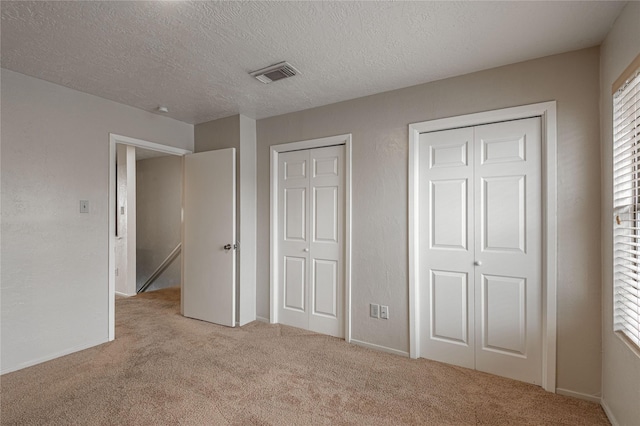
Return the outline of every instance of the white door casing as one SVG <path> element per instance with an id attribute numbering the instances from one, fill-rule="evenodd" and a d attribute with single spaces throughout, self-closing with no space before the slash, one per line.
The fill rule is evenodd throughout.
<path id="1" fill-rule="evenodd" d="M 485 239 L 476 239 L 474 251 L 479 250 L 481 266 L 473 266 L 473 275 L 468 275 L 468 270 L 458 275 L 436 274 L 442 288 L 445 282 L 457 282 L 458 292 L 451 309 L 461 311 L 463 281 L 480 282 L 475 287 L 474 301 L 478 300 L 472 316 L 468 314 L 465 322 L 459 317 L 455 328 L 436 327 L 438 334 L 448 333 L 450 338 L 464 336 L 463 323 L 469 328 L 471 319 L 481 325 L 476 336 L 468 329 L 467 341 L 474 339 L 480 355 L 476 359 L 476 368 L 491 372 L 497 367 L 504 371 L 517 369 L 508 363 L 523 351 L 530 355 L 530 339 L 522 340 L 521 326 L 533 322 L 541 325 L 541 347 L 539 364 L 542 385 L 547 391 L 555 392 L 556 338 L 556 240 L 556 102 L 543 103 L 436 120 L 410 125 L 409 182 L 409 242 L 410 356 L 415 357 L 424 356 L 422 341 L 428 328 L 425 324 L 427 312 L 419 310 L 425 297 L 424 282 L 425 267 L 420 262 L 425 251 L 431 250 L 421 241 L 426 224 L 417 220 L 424 216 L 423 207 L 424 190 L 419 181 L 419 169 L 430 161 L 424 158 L 426 151 L 420 144 L 421 135 L 426 132 L 433 132 L 466 127 L 539 116 L 541 121 L 541 149 L 537 150 L 543 168 L 538 174 L 539 188 L 537 192 L 541 206 L 537 220 L 526 202 L 522 203 L 522 180 L 511 170 L 490 178 L 502 160 L 504 167 L 508 156 L 515 160 L 523 154 L 520 149 L 522 144 L 497 141 L 488 145 L 488 150 L 473 154 L 473 149 L 481 151 L 482 142 L 477 140 L 466 154 L 480 164 L 476 167 L 484 182 L 475 189 L 474 198 L 467 193 L 468 211 L 474 211 L 473 228 L 481 228 L 474 235 L 485 232 Z M 527 244 L 526 233 L 491 234 L 497 223 L 504 227 L 519 228 L 528 214 L 531 221 L 542 225 L 540 232 L 534 233 L 540 241 L 539 263 L 543 266 L 537 270 L 542 288 L 538 292 L 541 318 L 531 317 L 530 312 L 516 308 L 523 306 L 521 301 L 536 298 L 527 282 L 536 278 L 523 274 L 514 274 L 507 269 L 518 259 L 501 262 L 500 269 L 494 269 L 495 258 L 501 252 L 518 256 L 524 235 Z M 491 207 L 492 193 L 512 194 L 513 203 L 503 202 L 498 209 Z M 492 125 L 478 129 L 477 139 L 491 140 Z M 507 300 L 515 303 L 495 303 L 499 301 L 491 296 L 499 294 Z M 491 329 L 495 324 L 509 324 L 505 330 Z M 528 231 L 529 224 L 525 222 L 521 229 Z M 483 197 L 490 202 L 481 205 Z M 462 155 L 459 150 L 457 158 L 459 163 Z M 507 309 L 491 309 L 501 305 Z M 446 160 L 443 150 L 440 160 Z M 468 133 L 463 139 L 471 139 Z M 498 361 L 487 361 L 487 357 Z"/>
<path id="2" fill-rule="evenodd" d="M 235 148 L 229 148 L 184 156 L 183 206 L 182 277 L 183 284 L 182 291 L 183 314 L 188 317 L 231 327 L 235 326 L 236 291 L 236 252 L 235 248 L 236 238 L 235 217 L 236 219 Z"/>
<path id="3" fill-rule="evenodd" d="M 271 243 L 270 258 L 271 269 L 270 286 L 270 309 L 269 320 L 272 324 L 281 322 L 281 306 L 284 299 L 280 278 L 283 273 L 283 256 L 280 241 L 283 234 L 282 227 L 285 225 L 278 220 L 283 207 L 283 202 L 280 193 L 279 177 L 281 173 L 280 160 L 281 156 L 296 151 L 327 147 L 342 146 L 343 152 L 343 177 L 340 178 L 343 185 L 343 194 L 338 197 L 343 203 L 343 207 L 336 206 L 343 210 L 342 223 L 338 222 L 338 232 L 343 238 L 343 242 L 338 245 L 339 254 L 342 264 L 338 263 L 338 276 L 336 280 L 337 296 L 333 303 L 334 297 L 308 299 L 307 307 L 318 302 L 314 307 L 316 312 L 308 321 L 320 332 L 332 334 L 330 330 L 336 326 L 331 324 L 326 330 L 323 325 L 335 323 L 333 311 L 342 306 L 342 315 L 338 310 L 338 315 L 341 319 L 343 332 L 334 334 L 344 337 L 347 342 L 351 342 L 351 320 L 350 316 L 351 296 L 351 134 L 342 135 L 271 146 L 271 187 L 270 196 L 271 208 L 270 239 Z M 320 232 L 316 234 L 320 237 L 317 242 L 310 242 L 308 249 L 326 257 L 326 253 L 322 253 L 321 246 L 331 246 L 328 242 L 324 232 L 323 223 L 319 222 Z M 321 266 L 316 269 L 319 278 L 332 275 L 335 264 L 329 256 L 324 262 L 315 263 Z M 316 193 L 319 200 L 336 200 L 328 194 L 334 190 L 322 189 Z M 312 235 L 314 217 L 310 217 L 305 226 L 308 235 Z M 313 178 L 317 188 L 334 185 L 327 182 Z M 313 209 L 313 195 L 308 196 L 309 209 Z M 328 177 L 317 175 L 317 179 Z M 320 167 L 324 168 L 330 163 L 326 163 Z M 310 187 L 307 193 L 312 192 Z M 306 290 L 309 297 L 310 292 Z"/>
<path id="4" fill-rule="evenodd" d="M 311 330 L 338 337 L 344 336 L 344 145 L 289 152 L 279 154 L 278 196 L 280 213 L 278 220 L 279 263 L 282 272 L 278 278 L 279 296 L 279 321 L 284 324 Z"/>

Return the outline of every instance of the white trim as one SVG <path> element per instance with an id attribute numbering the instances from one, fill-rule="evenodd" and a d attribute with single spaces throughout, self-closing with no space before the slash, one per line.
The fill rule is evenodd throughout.
<path id="1" fill-rule="evenodd" d="M 109 190 L 108 195 L 108 215 L 109 219 L 108 226 L 108 326 L 108 340 L 111 341 L 115 339 L 115 254 L 115 217 L 116 203 L 115 190 L 116 144 L 122 144 L 152 150 L 169 154 L 182 156 L 193 152 L 191 151 L 174 147 L 159 144 L 147 141 L 110 133 L 109 136 L 109 169 L 108 173 L 109 179 L 108 186 Z"/>
<path id="2" fill-rule="evenodd" d="M 356 345 L 370 349 L 385 352 L 387 353 L 404 357 L 410 357 L 408 352 L 395 349 L 375 344 L 357 340 L 352 338 L 351 343 Z"/>
<path id="3" fill-rule="evenodd" d="M 620 424 L 614 416 L 612 411 L 607 404 L 604 398 L 600 398 L 600 404 L 609 420 L 612 425 L 613 426 L 619 426 Z"/>
<path id="4" fill-rule="evenodd" d="M 270 172 L 270 210 L 271 214 L 270 227 L 270 263 L 271 267 L 270 286 L 270 323 L 278 323 L 277 305 L 278 295 L 277 280 L 278 276 L 277 247 L 277 239 L 278 231 L 277 227 L 278 209 L 277 189 L 278 185 L 278 153 L 283 152 L 317 148 L 336 145 L 345 145 L 345 260 L 345 275 L 344 279 L 345 285 L 345 310 L 344 314 L 345 334 L 345 341 L 351 343 L 351 254 L 352 186 L 351 162 L 352 158 L 352 134 L 346 134 L 335 136 L 270 146 L 270 159 L 271 163 Z"/>
<path id="5" fill-rule="evenodd" d="M 256 321 L 266 323 L 270 323 L 270 320 L 267 318 L 259 316 L 256 316 Z"/>
<path id="6" fill-rule="evenodd" d="M 418 190 L 418 143 L 420 133 L 486 124 L 496 122 L 540 116 L 542 123 L 542 204 L 543 249 L 542 266 L 543 270 L 542 337 L 542 387 L 549 392 L 555 392 L 556 377 L 557 297 L 557 134 L 556 101 L 540 103 L 416 123 L 409 125 L 409 174 L 408 179 L 409 197 L 408 204 L 409 226 L 409 284 L 410 354 L 412 358 L 420 357 L 420 341 L 419 294 L 417 286 L 419 282 L 419 272 L 418 219 L 419 215 Z"/>
<path id="7" fill-rule="evenodd" d="M 601 400 L 600 396 L 587 394 L 573 391 L 566 389 L 560 388 L 556 388 L 556 393 L 560 395 L 581 399 L 600 404 Z"/>
<path id="8" fill-rule="evenodd" d="M 117 143 L 132 146 L 151 150 L 179 156 L 187 155 L 192 153 L 192 151 L 184 149 L 166 145 L 164 145 L 148 141 L 124 136 L 110 133 L 110 141 L 114 141 Z"/>
<path id="9" fill-rule="evenodd" d="M 2 375 L 16 371 L 26 368 L 49 361 L 54 359 L 97 346 L 106 343 L 105 341 L 98 341 L 88 344 L 80 345 L 70 348 L 68 348 L 62 351 L 47 355 L 47 356 L 33 360 L 27 361 L 11 367 L 5 370 L 0 371 L 0 375 Z"/>
<path id="10" fill-rule="evenodd" d="M 123 297 L 131 297 L 137 295 L 135 294 L 130 294 L 124 293 L 117 291 L 115 291 L 115 295 Z"/>

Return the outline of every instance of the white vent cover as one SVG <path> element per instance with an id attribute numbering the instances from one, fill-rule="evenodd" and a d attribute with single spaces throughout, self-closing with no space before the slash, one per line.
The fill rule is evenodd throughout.
<path id="1" fill-rule="evenodd" d="M 250 75 L 256 78 L 261 82 L 265 84 L 271 83 L 271 82 L 294 76 L 300 73 L 300 72 L 287 62 L 281 62 L 256 71 L 250 72 Z"/>

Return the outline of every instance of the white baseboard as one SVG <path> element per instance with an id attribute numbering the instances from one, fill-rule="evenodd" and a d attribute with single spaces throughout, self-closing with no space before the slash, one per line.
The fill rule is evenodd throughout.
<path id="1" fill-rule="evenodd" d="M 115 290 L 115 294 L 118 296 L 127 297 L 131 297 L 137 295 L 135 294 L 131 294 L 123 293 L 116 291 Z"/>
<path id="2" fill-rule="evenodd" d="M 264 317 L 258 316 L 256 316 L 256 321 L 257 321 L 265 323 L 270 323 L 269 319 Z"/>
<path id="3" fill-rule="evenodd" d="M 351 339 L 350 343 L 367 348 L 384 352 L 396 355 L 406 357 L 410 357 L 408 352 L 395 349 L 387 347 L 366 342 L 360 341 L 355 339 Z"/>
<path id="4" fill-rule="evenodd" d="M 45 362 L 67 355 L 99 345 L 107 342 L 107 340 L 97 342 L 85 345 L 81 345 L 74 347 L 39 358 L 32 360 L 20 363 L 15 366 L 0 370 L 0 375 L 2 375 L 16 371 L 36 365 Z"/>
<path id="5" fill-rule="evenodd" d="M 589 401 L 594 402 L 599 404 L 601 403 L 601 399 L 599 396 L 586 394 L 569 390 L 560 388 L 556 388 L 556 393 L 560 395 L 572 397 Z"/>
<path id="6" fill-rule="evenodd" d="M 619 426 L 620 424 L 615 417 L 606 403 L 604 399 L 605 398 L 601 398 L 600 403 L 602 407 L 612 426 Z"/>

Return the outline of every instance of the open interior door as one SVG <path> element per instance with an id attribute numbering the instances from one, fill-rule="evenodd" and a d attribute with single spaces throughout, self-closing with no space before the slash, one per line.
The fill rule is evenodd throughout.
<path id="1" fill-rule="evenodd" d="M 231 327 L 235 326 L 236 252 L 236 185 L 235 181 L 236 169 L 235 148 L 231 148 L 193 154 L 184 156 L 184 183 L 182 256 L 183 286 L 182 296 L 184 316 Z"/>

